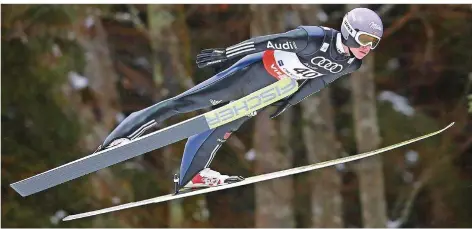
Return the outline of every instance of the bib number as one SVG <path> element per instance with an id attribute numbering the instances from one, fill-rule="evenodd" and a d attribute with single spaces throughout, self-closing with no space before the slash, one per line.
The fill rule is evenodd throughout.
<path id="1" fill-rule="evenodd" d="M 293 71 L 299 76 L 303 78 L 314 78 L 319 76 L 321 74 L 317 72 L 308 68 L 301 68 L 295 67 L 297 68 L 293 68 Z"/>

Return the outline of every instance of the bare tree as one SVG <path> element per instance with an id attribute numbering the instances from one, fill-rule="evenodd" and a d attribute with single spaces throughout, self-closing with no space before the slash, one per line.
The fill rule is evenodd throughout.
<path id="1" fill-rule="evenodd" d="M 86 133 L 83 134 L 79 144 L 85 150 L 89 152 L 93 152 L 113 128 L 117 122 L 116 118 L 120 112 L 119 101 L 119 97 L 116 86 L 118 78 L 113 66 L 108 45 L 106 32 L 96 11 L 92 10 L 86 15 L 75 23 L 74 28 L 75 38 L 82 48 L 85 54 L 86 64 L 85 62 L 84 76 L 80 76 L 77 72 L 70 72 L 69 77 L 72 87 L 69 85 L 64 85 L 63 91 L 71 106 L 78 115 Z M 130 198 L 131 193 L 122 188 L 120 183 L 108 167 L 99 171 L 94 175 L 90 177 L 94 192 L 97 198 L 106 202 L 110 202 L 115 196 L 126 199 Z M 101 221 L 101 217 L 94 220 L 94 227 L 104 227 L 109 224 L 105 221 Z M 80 98 L 86 93 L 90 99 Z M 79 81 L 87 83 L 80 86 L 76 83 Z M 73 90 L 74 87 L 80 91 Z M 88 23 L 83 23 L 85 19 Z"/>
<path id="2" fill-rule="evenodd" d="M 363 59 L 363 64 L 359 70 L 351 74 L 352 94 L 353 104 L 354 124 L 357 147 L 358 152 L 364 152 L 374 150 L 380 146 L 381 139 L 379 129 L 376 106 L 374 74 L 374 54 L 371 53 Z M 382 158 L 378 156 L 360 161 L 356 169 L 359 180 L 360 190 L 360 197 L 362 209 L 363 225 L 366 227 L 386 227 L 387 215 L 386 202 L 384 188 L 384 180 Z M 356 5 L 347 5 L 346 9 L 347 11 L 357 7 Z"/>
<path id="3" fill-rule="evenodd" d="M 173 96 L 177 95 L 180 91 L 191 87 L 193 83 L 189 77 L 189 73 L 185 66 L 181 53 L 185 51 L 181 49 L 183 38 L 178 36 L 178 31 L 186 29 L 186 25 L 178 20 L 181 5 L 172 5 L 150 4 L 147 7 L 147 11 L 149 28 L 148 32 L 152 50 L 152 55 L 153 77 L 155 84 L 159 91 L 154 98 L 157 101 L 168 95 Z M 159 174 L 168 178 L 171 182 L 172 175 L 178 172 L 179 166 L 177 155 L 173 146 L 168 146 L 163 149 L 164 165 L 165 174 Z M 184 227 L 184 211 L 181 200 L 169 202 L 169 227 Z M 179 29 L 175 29 L 175 24 L 177 24 Z M 169 191 L 173 191 L 172 187 L 169 187 Z M 136 18 L 138 26 L 140 23 Z"/>
<path id="4" fill-rule="evenodd" d="M 352 84 L 353 103 L 354 115 L 354 122 L 357 147 L 359 152 L 364 152 L 376 149 L 380 146 L 381 139 L 377 119 L 374 83 L 373 62 L 374 60 L 372 52 L 368 57 L 364 58 L 362 67 L 356 72 L 351 74 Z M 359 178 L 363 218 L 364 226 L 369 227 L 384 227 L 387 220 L 385 195 L 384 190 L 384 183 L 382 157 L 373 157 L 361 161 L 358 165 L 357 172 Z"/>
<path id="5" fill-rule="evenodd" d="M 309 163 L 332 160 L 340 156 L 337 147 L 338 143 L 335 138 L 335 128 L 333 119 L 333 109 L 330 100 L 330 88 L 325 88 L 319 94 L 306 99 L 302 103 L 304 125 L 303 130 L 304 141 L 307 149 Z M 342 212 L 342 202 L 341 189 L 342 185 L 341 178 L 335 167 L 329 167 L 320 170 L 312 174 L 311 190 L 312 192 L 311 198 L 313 227 L 343 227 Z"/>
<path id="6" fill-rule="evenodd" d="M 308 163 L 315 163 L 334 159 L 340 156 L 338 149 L 339 144 L 336 140 L 335 136 L 334 113 L 330 98 L 330 88 L 325 88 L 317 94 L 309 97 L 301 102 L 302 110 L 302 116 L 304 125 L 302 129 L 303 133 L 304 141 L 307 151 Z M 328 167 L 311 174 L 311 201 L 312 227 L 343 227 L 342 210 L 342 200 L 341 191 L 342 185 L 341 178 L 335 167 Z M 322 22 L 316 17 L 323 12 L 318 5 L 295 5 L 297 15 L 298 14 L 303 24 L 318 25 Z"/>
<path id="7" fill-rule="evenodd" d="M 256 223 L 255 227 L 294 227 L 294 219 L 292 205 L 293 192 L 292 187 L 292 178 L 285 178 L 264 182 L 255 185 L 256 207 L 255 219 Z M 280 136 L 278 132 L 277 123 L 269 118 L 270 113 L 266 110 L 259 113 L 255 119 L 254 148 L 256 155 L 256 164 L 255 172 L 258 174 L 271 172 L 291 167 L 291 156 L 282 151 L 279 144 Z M 273 20 L 274 15 L 280 15 L 280 6 L 266 5 L 251 5 L 251 10 L 253 13 L 253 18 L 251 22 L 251 36 L 257 36 L 266 35 L 271 33 L 282 32 L 284 28 L 282 20 Z"/>

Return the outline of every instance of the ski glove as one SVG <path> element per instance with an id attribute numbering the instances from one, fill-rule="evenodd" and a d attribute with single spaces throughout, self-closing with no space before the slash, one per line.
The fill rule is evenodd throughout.
<path id="1" fill-rule="evenodd" d="M 217 48 L 213 49 L 206 49 L 201 51 L 199 55 L 198 53 L 196 61 L 197 65 L 199 68 L 203 68 L 209 66 L 218 64 L 224 62 L 228 59 L 226 55 L 226 50 L 221 48 Z"/>

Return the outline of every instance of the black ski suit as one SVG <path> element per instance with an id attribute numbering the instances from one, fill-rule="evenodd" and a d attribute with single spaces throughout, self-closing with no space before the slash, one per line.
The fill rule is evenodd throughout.
<path id="1" fill-rule="evenodd" d="M 293 30 L 279 34 L 256 37 L 224 49 L 217 49 L 205 50 L 197 56 L 197 64 L 202 67 L 219 64 L 236 59 L 240 59 L 236 63 L 203 82 L 177 96 L 160 102 L 154 105 L 131 114 L 108 136 L 103 145 L 107 147 L 114 139 L 125 138 L 132 139 L 141 135 L 146 129 L 175 115 L 193 111 L 236 100 L 257 90 L 276 82 L 281 74 L 297 79 L 301 85 L 298 91 L 278 104 L 279 106 L 275 116 L 281 113 L 288 107 L 295 105 L 305 98 L 319 91 L 335 80 L 358 69 L 363 62 L 350 54 L 344 53 L 339 32 L 330 28 L 314 26 L 301 26 Z M 185 147 L 180 170 L 179 188 L 183 187 L 201 170 L 209 166 L 217 151 L 233 132 L 251 117 L 247 116 L 222 126 L 196 135 L 189 138 Z"/>

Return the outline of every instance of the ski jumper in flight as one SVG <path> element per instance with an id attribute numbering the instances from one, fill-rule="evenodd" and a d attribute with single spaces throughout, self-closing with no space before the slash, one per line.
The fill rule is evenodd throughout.
<path id="1" fill-rule="evenodd" d="M 348 12 L 344 17 L 339 31 L 335 29 L 319 26 L 300 26 L 284 33 L 255 37 L 226 48 L 207 49 L 198 54 L 196 62 L 199 68 L 222 65 L 226 62 L 238 60 L 237 62 L 208 79 L 179 95 L 157 103 L 140 111 L 133 112 L 116 127 L 98 148 L 96 152 L 109 147 L 125 143 L 140 136 L 151 127 L 155 126 L 173 116 L 231 102 L 278 81 L 283 74 L 297 80 L 301 88 L 288 98 L 273 104 L 278 109 L 271 117 L 276 117 L 288 108 L 295 105 L 307 97 L 318 92 L 340 77 L 353 72 L 360 68 L 363 59 L 371 50 L 376 48 L 380 41 L 383 34 L 383 26 L 381 18 L 372 10 L 365 8 L 357 8 Z M 178 189 L 216 186 L 239 181 L 244 177 L 223 175 L 213 170 L 209 167 L 215 155 L 224 142 L 246 121 L 256 114 L 241 118 L 224 125 L 190 137 L 186 143 L 181 163 L 179 177 L 176 185 Z"/>

